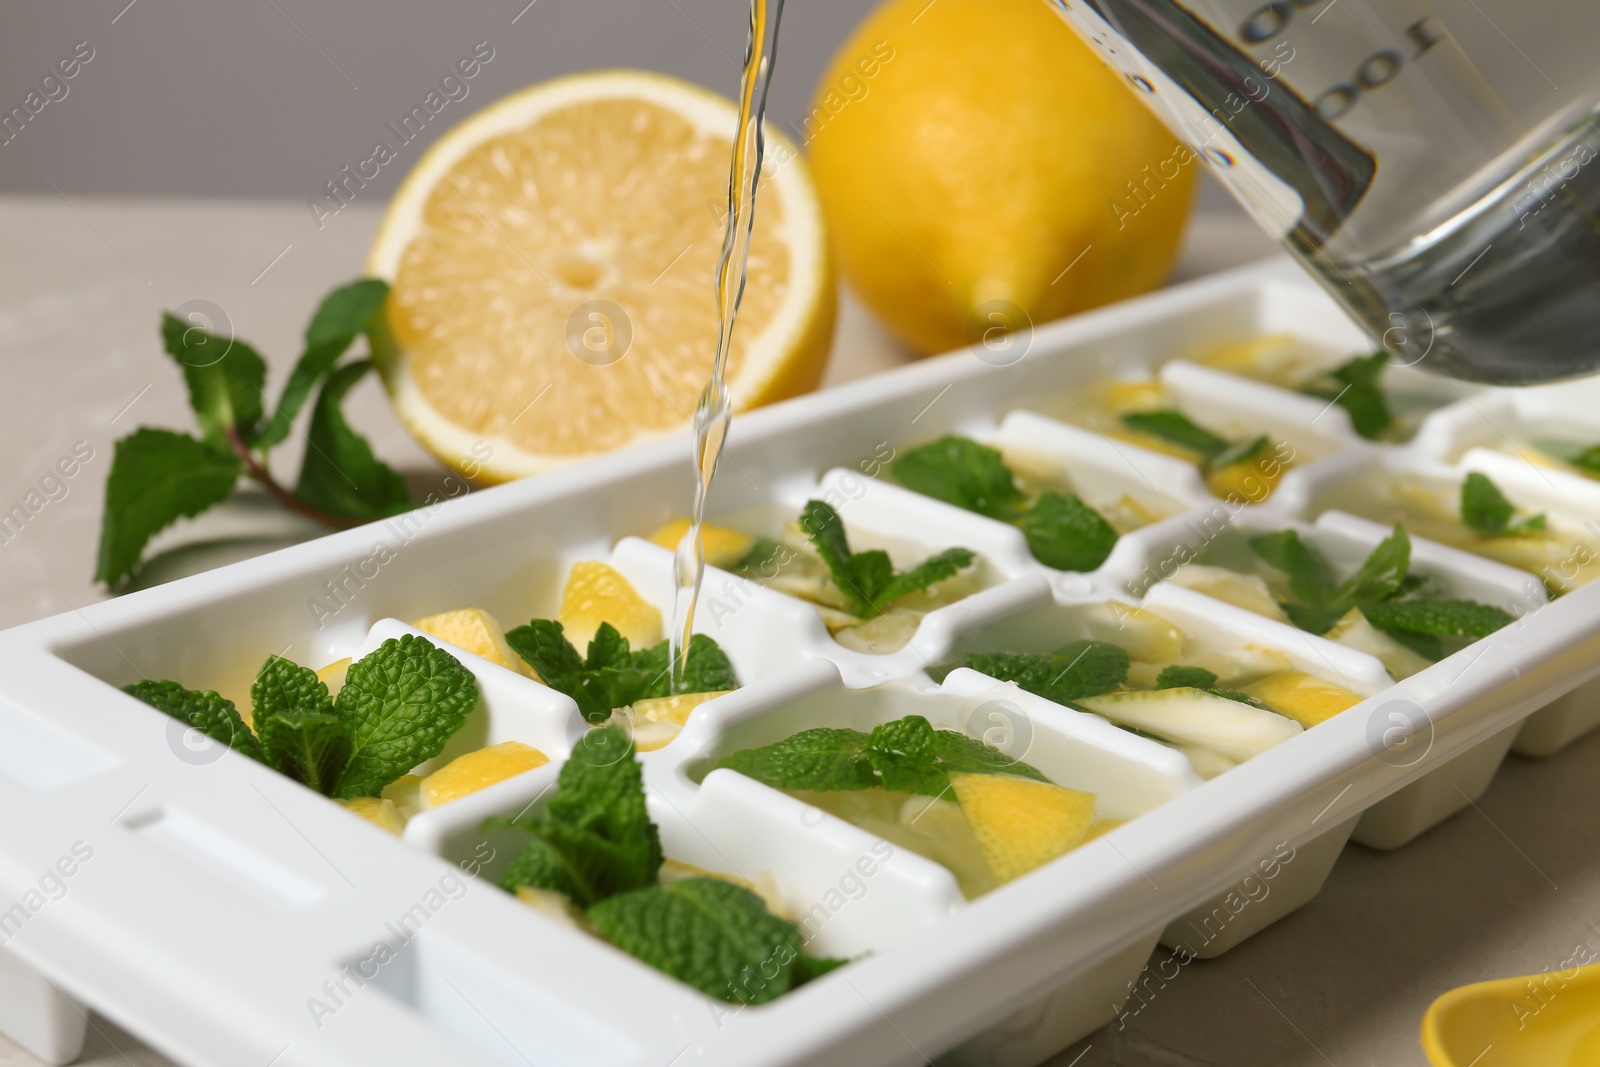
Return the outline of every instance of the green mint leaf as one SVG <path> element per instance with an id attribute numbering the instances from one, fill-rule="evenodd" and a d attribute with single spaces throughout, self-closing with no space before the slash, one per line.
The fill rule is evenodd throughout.
<path id="1" fill-rule="evenodd" d="M 1410 560 L 1411 547 L 1408 534 L 1403 527 L 1396 525 L 1391 535 L 1377 546 L 1354 575 L 1340 586 L 1336 599 L 1342 603 L 1357 604 L 1387 600 L 1399 595 L 1406 585 Z"/>
<path id="2" fill-rule="evenodd" d="M 1199 453 L 1207 460 L 1229 449 L 1230 441 L 1196 424 L 1180 411 L 1169 410 L 1124 413 L 1121 420 L 1127 428 L 1159 438 L 1170 443 Z"/>
<path id="3" fill-rule="evenodd" d="M 542 837 L 535 837 L 514 856 L 498 883 L 502 889 L 513 894 L 523 886 L 559 892 L 580 906 L 587 906 L 590 891 L 578 875 L 578 869 L 598 869 L 600 862 L 592 859 L 586 862 L 581 855 L 574 856 L 571 863 L 563 852 Z M 595 839 L 594 843 L 584 839 L 576 851 L 601 850 L 607 846 L 605 842 Z M 519 823 L 517 828 L 530 829 L 527 823 Z"/>
<path id="4" fill-rule="evenodd" d="M 842 521 L 832 507 L 821 501 L 809 500 L 803 509 L 799 521 L 817 553 L 827 567 L 836 586 L 844 597 L 852 613 L 862 617 L 870 606 L 868 600 L 855 587 L 850 567 L 853 554 L 849 546 Z"/>
<path id="5" fill-rule="evenodd" d="M 1251 439 L 1246 439 L 1231 445 L 1207 459 L 1206 466 L 1210 469 L 1218 469 L 1233 465 L 1247 462 L 1254 459 L 1269 447 L 1270 440 L 1265 434 Z"/>
<path id="6" fill-rule="evenodd" d="M 398 473 L 375 457 L 368 442 L 348 426 L 340 406 L 346 394 L 371 368 L 370 360 L 358 360 L 338 368 L 327 378 L 314 405 L 307 435 L 307 444 L 295 495 L 315 507 L 333 514 L 359 520 L 383 518 L 412 508 L 404 479 Z"/>
<path id="7" fill-rule="evenodd" d="M 801 948 L 801 936 L 792 924 L 769 913 L 760 897 L 743 887 L 718 878 L 697 877 L 614 896 L 589 908 L 586 916 L 603 938 L 647 964 L 714 998 L 736 1003 L 763 1004 L 780 997 L 796 984 L 795 967 Z"/>
<path id="8" fill-rule="evenodd" d="M 1215 686 L 1218 678 L 1214 672 L 1203 668 L 1190 666 L 1171 665 L 1162 669 L 1156 680 L 1155 689 L 1163 689 L 1185 687 L 1208 690 Z"/>
<path id="9" fill-rule="evenodd" d="M 791 984 L 791 988 L 798 987 L 850 962 L 848 959 L 813 956 L 801 951 L 795 962 Z"/>
<path id="10" fill-rule="evenodd" d="M 1339 604 L 1328 606 L 1286 602 L 1279 605 L 1288 619 L 1297 627 L 1308 632 L 1319 635 L 1326 633 L 1349 610 L 1345 605 Z"/>
<path id="11" fill-rule="evenodd" d="M 541 816 L 516 824 L 536 837 L 515 859 L 500 883 L 510 892 L 523 884 L 563 892 L 582 908 L 617 894 L 655 884 L 663 858 L 657 829 L 648 816 L 640 765 L 627 736 L 616 727 L 604 727 L 588 732 L 559 771 L 557 786 Z"/>
<path id="12" fill-rule="evenodd" d="M 271 448 L 284 439 L 312 390 L 332 369 L 337 360 L 366 328 L 369 320 L 381 313 L 388 293 L 388 285 L 380 279 L 362 279 L 332 291 L 323 299 L 306 330 L 304 351 L 293 368 L 270 420 L 251 443 L 258 449 Z"/>
<path id="13" fill-rule="evenodd" d="M 123 687 L 124 691 L 149 705 L 211 738 L 265 764 L 269 763 L 259 741 L 242 720 L 232 702 L 212 691 L 189 690 L 175 682 L 145 680 Z"/>
<path id="14" fill-rule="evenodd" d="M 111 586 L 137 570 L 144 549 L 153 536 L 181 518 L 192 517 L 230 497 L 242 467 L 235 453 L 183 434 L 151 428 L 141 428 L 117 442 L 107 482 L 95 580 Z"/>
<path id="15" fill-rule="evenodd" d="M 565 637 L 562 623 L 552 620 L 533 619 L 526 625 L 516 627 L 506 632 L 505 636 L 508 643 L 538 674 L 541 680 L 553 687 L 552 678 L 581 672 L 584 668 L 584 660 Z"/>
<path id="16" fill-rule="evenodd" d="M 1048 782 L 1046 776 L 1031 766 L 982 741 L 957 731 L 939 730 L 934 734 L 933 751 L 940 769 L 947 775 L 952 772 L 967 773 L 1010 774 Z"/>
<path id="17" fill-rule="evenodd" d="M 1362 612 L 1374 626 L 1391 634 L 1397 631 L 1420 634 L 1478 639 L 1489 635 L 1514 621 L 1510 614 L 1494 606 L 1462 599 L 1400 601 L 1362 605 Z"/>
<path id="18" fill-rule="evenodd" d="M 848 562 L 847 573 L 852 590 L 869 605 L 863 616 L 879 614 L 877 599 L 894 578 L 893 565 L 886 551 L 876 549 L 854 554 Z"/>
<path id="19" fill-rule="evenodd" d="M 730 660 L 713 638 L 703 634 L 693 634 L 689 644 L 683 677 L 679 686 L 679 692 L 686 693 L 717 692 L 739 688 L 739 682 Z"/>
<path id="20" fill-rule="evenodd" d="M 919 493 L 992 518 L 1010 520 L 1026 505 L 1026 496 L 1018 487 L 1000 452 L 964 437 L 948 435 L 907 452 L 892 464 L 890 472 L 900 484 Z"/>
<path id="21" fill-rule="evenodd" d="M 1337 589 L 1327 562 L 1316 549 L 1302 541 L 1295 530 L 1287 530 L 1252 538 L 1249 543 L 1256 555 L 1269 565 L 1285 573 L 1289 581 L 1289 588 L 1292 595 L 1307 605 L 1324 605 L 1335 597 Z"/>
<path id="22" fill-rule="evenodd" d="M 627 666 L 630 661 L 630 643 L 610 622 L 602 622 L 588 646 L 584 669 L 592 671 L 607 667 L 618 667 Z"/>
<path id="23" fill-rule="evenodd" d="M 1089 572 L 1101 567 L 1119 539 L 1116 530 L 1097 512 L 1075 496 L 1050 492 L 1042 495 L 1017 522 L 1035 559 L 1047 566 L 1064 571 Z"/>
<path id="24" fill-rule="evenodd" d="M 475 678 L 456 659 L 424 638 L 409 634 L 384 641 L 378 649 L 351 665 L 335 703 L 336 714 L 350 727 L 352 753 L 331 794 L 339 799 L 371 796 L 424 761 L 438 755 L 478 702 L 479 690 Z"/>
<path id="25" fill-rule="evenodd" d="M 324 682 L 317 677 L 316 672 L 277 655 L 272 655 L 263 663 L 252 685 L 251 691 L 253 718 L 258 721 L 276 713 L 334 713 L 333 701 Z"/>
<path id="26" fill-rule="evenodd" d="M 732 769 L 764 784 L 783 790 L 835 791 L 872 788 L 880 784 L 863 754 L 870 735 L 851 729 L 817 728 L 799 732 L 771 745 L 735 752 L 717 761 L 712 769 Z"/>
<path id="27" fill-rule="evenodd" d="M 873 614 L 879 614 L 896 600 L 950 578 L 974 562 L 976 554 L 964 548 L 950 548 L 920 562 L 910 570 L 893 576 L 875 595 L 872 602 Z"/>
<path id="28" fill-rule="evenodd" d="M 1356 432 L 1366 439 L 1378 439 L 1393 426 L 1394 418 L 1386 398 L 1378 384 L 1387 363 L 1387 354 L 1381 350 L 1368 356 L 1356 358 L 1315 378 L 1301 388 L 1300 392 L 1336 403 L 1345 409 Z"/>
<path id="29" fill-rule="evenodd" d="M 1596 444 L 1585 449 L 1568 460 L 1569 464 L 1591 475 L 1600 475 L 1600 444 Z"/>
<path id="30" fill-rule="evenodd" d="M 349 725 L 335 714 L 310 712 L 275 712 L 263 718 L 258 715 L 254 720 L 261 737 L 270 765 L 283 774 L 325 795 L 331 795 L 351 756 L 352 742 Z"/>
<path id="31" fill-rule="evenodd" d="M 863 618 L 871 618 L 881 614 L 893 601 L 950 577 L 973 561 L 975 555 L 967 549 L 949 549 L 925 560 L 908 572 L 895 574 L 887 552 L 872 550 L 856 554 L 851 551 L 842 522 L 834 509 L 822 501 L 810 500 L 802 511 L 800 523 L 853 614 Z"/>
<path id="32" fill-rule="evenodd" d="M 967 655 L 963 665 L 1001 681 L 1015 682 L 1022 689 L 1063 705 L 1117 689 L 1125 681 L 1130 662 L 1127 653 L 1117 646 L 1102 642 L 1078 641 L 1065 646 L 1054 654 L 984 653 Z"/>
<path id="33" fill-rule="evenodd" d="M 326 795 L 343 770 L 351 751 L 348 726 L 334 714 L 333 702 L 324 683 L 312 671 L 274 654 L 265 661 L 252 685 L 253 722 L 269 763 L 274 769 Z"/>
<path id="34" fill-rule="evenodd" d="M 166 350 L 179 364 L 188 387 L 191 406 L 208 440 L 219 445 L 227 444 L 227 431 L 234 428 L 246 441 L 250 438 L 262 416 L 266 366 L 260 355 L 243 341 L 218 336 L 182 320 L 169 313 L 163 313 L 161 332 Z"/>
<path id="35" fill-rule="evenodd" d="M 732 568 L 732 573 L 745 577 L 774 573 L 782 554 L 791 551 L 780 542 L 769 538 L 757 538 L 741 561 Z"/>
<path id="36" fill-rule="evenodd" d="M 949 776 L 937 767 L 935 730 L 923 716 L 913 715 L 879 725 L 870 732 L 864 752 L 867 761 L 878 774 L 882 787 L 890 791 L 937 796 L 943 794 L 949 787 Z"/>
<path id="37" fill-rule="evenodd" d="M 1501 536 L 1540 531 L 1546 529 L 1546 518 L 1542 513 L 1514 523 L 1516 509 L 1487 476 L 1477 472 L 1470 472 L 1466 477 L 1460 489 L 1460 515 L 1462 523 L 1478 533 L 1487 536 Z"/>

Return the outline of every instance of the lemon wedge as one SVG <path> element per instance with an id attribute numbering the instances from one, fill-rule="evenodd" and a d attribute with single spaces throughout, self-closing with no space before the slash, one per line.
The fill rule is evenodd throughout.
<path id="1" fill-rule="evenodd" d="M 737 530 L 703 524 L 701 530 L 706 564 L 725 569 L 739 565 L 749 553 L 755 542 L 755 537 Z M 690 518 L 679 518 L 664 524 L 650 534 L 649 541 L 674 551 L 690 527 Z"/>
<path id="2" fill-rule="evenodd" d="M 1292 719 L 1306 728 L 1312 727 L 1361 702 L 1363 697 L 1349 690 L 1299 670 L 1289 670 L 1270 675 L 1242 687 L 1244 692 L 1260 701 L 1273 711 Z"/>
<path id="3" fill-rule="evenodd" d="M 996 879 L 1003 883 L 1018 877 L 1080 845 L 1089 835 L 1094 822 L 1095 794 L 1065 788 L 1051 783 L 1006 775 L 951 773 L 951 788 Z"/>
<path id="4" fill-rule="evenodd" d="M 423 155 L 392 199 L 368 258 L 368 273 L 389 282 L 388 335 L 374 345 L 376 360 L 401 422 L 442 461 L 477 482 L 503 482 L 684 428 L 709 375 L 718 329 L 711 277 L 722 248 L 729 165 L 737 116 L 733 102 L 684 81 L 640 71 L 612 70 L 561 77 L 501 98 L 450 130 Z M 788 140 L 768 125 L 766 170 L 760 183 L 746 285 L 727 369 L 735 412 L 811 390 L 822 377 L 837 301 L 821 212 L 806 162 Z"/>
<path id="5" fill-rule="evenodd" d="M 422 779 L 420 783 L 420 793 L 424 807 L 434 808 L 548 763 L 548 757 L 538 749 L 514 740 L 499 743 L 462 755 Z"/>
<path id="6" fill-rule="evenodd" d="M 653 646 L 662 640 L 662 615 L 658 609 L 642 598 L 622 574 L 607 564 L 594 561 L 581 561 L 574 564 L 568 578 L 557 618 L 568 640 L 581 655 L 602 623 L 609 623 L 637 649 Z"/>
<path id="7" fill-rule="evenodd" d="M 530 678 L 537 678 L 536 673 L 506 642 L 503 630 L 489 614 L 477 608 L 465 608 L 433 615 L 417 620 L 412 624 L 415 628 L 492 662 Z"/>

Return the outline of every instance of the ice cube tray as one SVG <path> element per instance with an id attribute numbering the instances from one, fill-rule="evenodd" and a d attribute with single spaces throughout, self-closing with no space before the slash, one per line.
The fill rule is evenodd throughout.
<path id="1" fill-rule="evenodd" d="M 567 568 L 578 559 L 608 559 L 659 607 L 668 606 L 668 552 L 635 537 L 682 513 L 691 483 L 685 448 L 657 443 L 0 633 L 0 983 L 0 1026 L 49 1059 L 70 1060 L 87 1003 L 185 1064 L 372 1064 L 801 1064 L 1034 1063 L 1113 1016 L 1158 939 L 1202 955 L 1223 951 L 1312 896 L 1349 833 L 1387 847 L 1422 832 L 1487 783 L 1519 728 L 1547 751 L 1595 723 L 1590 679 L 1600 667 L 1600 591 L 1588 586 L 1545 604 L 1521 572 L 1418 540 L 1417 564 L 1465 595 L 1526 600 L 1515 625 L 1395 685 L 1372 658 L 1165 582 L 1176 559 L 1246 533 L 1296 524 L 1338 563 L 1354 561 L 1383 531 L 1352 516 L 1350 487 L 1400 472 L 1455 479 L 1487 469 L 1517 503 L 1600 519 L 1595 485 L 1567 471 L 1551 486 L 1472 432 L 1468 407 L 1493 421 L 1507 394 L 1464 388 L 1403 446 L 1380 448 L 1356 438 L 1342 409 L 1181 360 L 1206 344 L 1288 332 L 1335 356 L 1367 350 L 1367 339 L 1288 263 L 1274 260 L 1041 328 L 1006 366 L 965 351 L 737 418 L 712 501 L 713 522 L 792 512 L 809 496 L 833 494 L 850 531 L 932 551 L 959 544 L 980 553 L 980 591 L 925 616 L 903 650 L 873 657 L 839 646 L 811 605 L 713 570 L 697 626 L 727 648 L 745 687 L 700 706 L 672 745 L 641 756 L 669 855 L 710 869 L 771 877 L 818 950 L 863 958 L 767 1006 L 740 1008 L 711 1000 L 500 892 L 489 880 L 508 859 L 509 841 L 477 830 L 482 816 L 536 806 L 583 728 L 568 698 L 463 652 L 485 695 L 458 747 L 515 738 L 543 747 L 556 762 L 415 818 L 400 841 L 236 753 L 191 744 L 184 730 L 114 687 L 147 675 L 241 696 L 262 657 L 276 651 L 313 665 L 360 653 L 420 616 L 470 603 L 510 623 L 554 614 Z M 996 892 L 967 903 L 945 869 L 727 770 L 695 780 L 707 757 L 809 725 L 868 724 L 915 711 L 957 729 L 1001 711 L 1028 727 L 1028 759 L 1062 781 L 1098 792 L 1104 815 L 1132 820 Z M 1174 751 L 960 669 L 936 686 L 921 672 L 970 648 L 1050 647 L 1090 605 L 1116 599 L 1160 611 L 1202 643 L 1250 638 L 1367 697 L 1362 704 L 1207 782 Z M 888 453 L 950 431 L 1042 458 L 1090 492 L 1118 484 L 1156 514 L 1091 575 L 1054 572 L 1034 562 L 1014 529 L 915 495 L 878 477 Z M 1298 461 L 1265 504 L 1241 508 L 1211 498 L 1192 467 L 1068 424 L 1064 394 L 1103 375 L 1157 375 L 1186 410 L 1293 442 Z"/>

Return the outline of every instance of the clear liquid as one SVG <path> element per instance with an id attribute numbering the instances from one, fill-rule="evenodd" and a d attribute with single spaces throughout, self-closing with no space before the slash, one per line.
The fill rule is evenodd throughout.
<path id="1" fill-rule="evenodd" d="M 676 549 L 674 564 L 674 617 L 669 637 L 673 692 L 680 690 L 705 565 L 702 526 L 706 502 L 731 420 L 731 401 L 726 382 L 726 369 L 734 325 L 743 293 L 758 183 L 764 152 L 763 119 L 771 76 L 775 66 L 783 0 L 751 0 L 749 41 L 739 96 L 739 114 L 730 167 L 727 224 L 715 278 L 719 328 L 712 372 L 693 417 L 693 452 L 696 480 L 689 527 Z"/>
<path id="2" fill-rule="evenodd" d="M 1592 119 L 1514 168 L 1496 190 L 1393 257 L 1344 262 L 1292 246 L 1348 309 L 1379 338 L 1396 361 L 1455 378 L 1503 384 L 1524 384 L 1589 374 L 1600 368 L 1600 132 Z"/>
<path id="3" fill-rule="evenodd" d="M 1118 210 L 1134 216 L 1181 167 L 1199 158 L 1264 227 L 1276 235 L 1399 363 L 1451 377 L 1513 385 L 1590 374 L 1600 367 L 1600 73 L 1586 49 L 1596 17 L 1592 0 L 1181 0 L 1054 0 L 1064 17 L 1139 90 L 1188 148 L 1131 178 Z M 1525 49 L 1497 29 L 1503 25 L 1529 46 Z"/>

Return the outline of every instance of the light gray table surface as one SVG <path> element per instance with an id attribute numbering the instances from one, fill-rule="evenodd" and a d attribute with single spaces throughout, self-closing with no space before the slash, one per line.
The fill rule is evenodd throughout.
<path id="1" fill-rule="evenodd" d="M 1510 759 L 1483 800 L 1404 849 L 1389 855 L 1349 846 L 1316 901 L 1218 960 L 1191 963 L 1142 1007 L 1056 1058 L 1053 1067 L 1253 1067 L 1391 1067 L 1424 1063 L 1416 1036 L 1422 1012 L 1434 996 L 1456 984 L 1556 967 L 1579 943 L 1600 946 L 1600 826 L 1599 735 L 1546 762 Z M 158 311 L 200 298 L 223 307 L 237 333 L 267 355 L 276 382 L 294 355 L 306 316 L 320 293 L 359 273 L 379 209 L 357 205 L 317 232 L 299 202 L 0 197 L 0 512 L 23 498 L 59 457 L 86 441 L 94 457 L 16 536 L 0 544 L 0 627 L 83 606 L 105 595 L 90 581 L 111 442 L 140 424 L 188 426 L 182 386 L 157 341 Z M 150 580 L 253 553 L 313 533 L 292 519 L 247 500 L 162 537 Z M 1198 215 L 1176 276 L 1191 277 L 1268 255 L 1275 249 L 1236 214 Z M 909 359 L 846 294 L 828 386 L 887 369 Z M 440 477 L 439 469 L 397 425 L 376 385 L 368 381 L 351 404 L 351 421 L 370 435 L 377 451 L 420 483 Z M 170 1063 L 113 1022 L 95 1015 L 84 1064 L 151 1067 Z M 0 1037 L 0 1067 L 34 1067 L 38 1062 Z"/>

